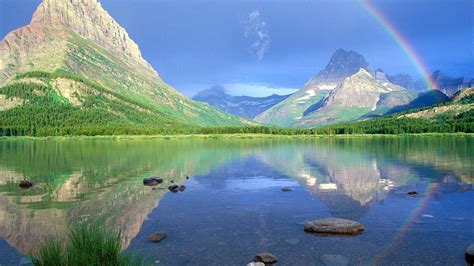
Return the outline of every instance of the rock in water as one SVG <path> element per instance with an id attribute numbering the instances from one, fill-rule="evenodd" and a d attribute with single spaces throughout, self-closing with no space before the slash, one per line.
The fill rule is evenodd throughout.
<path id="1" fill-rule="evenodd" d="M 407 195 L 412 196 L 414 196 L 418 195 L 418 192 L 414 191 L 409 191 L 411 192 L 407 192 Z"/>
<path id="2" fill-rule="evenodd" d="M 286 239 L 285 242 L 291 245 L 296 245 L 300 242 L 299 238 L 289 238 L 291 239 Z"/>
<path id="3" fill-rule="evenodd" d="M 157 243 L 167 238 L 166 234 L 160 232 L 156 232 L 152 234 L 146 239 L 151 242 L 155 242 Z"/>
<path id="4" fill-rule="evenodd" d="M 329 234 L 357 235 L 362 233 L 365 229 L 361 223 L 354 221 L 345 219 L 335 218 L 326 218 L 324 219 L 314 220 L 306 223 L 304 226 L 304 230 L 309 233 L 326 235 Z"/>
<path id="5" fill-rule="evenodd" d="M 467 249 L 465 253 L 465 258 L 466 262 L 470 265 L 474 265 L 474 243 L 470 245 Z"/>
<path id="6" fill-rule="evenodd" d="M 33 183 L 32 182 L 27 180 L 24 180 L 20 182 L 19 185 L 21 188 L 25 189 L 29 188 L 33 186 Z"/>
<path id="7" fill-rule="evenodd" d="M 186 189 L 186 186 L 182 185 L 179 186 L 179 191 L 182 192 Z"/>
<path id="8" fill-rule="evenodd" d="M 289 187 L 284 187 L 280 189 L 284 192 L 288 192 L 293 191 L 293 189 Z"/>
<path id="9" fill-rule="evenodd" d="M 159 177 L 151 177 L 143 179 L 143 184 L 146 186 L 155 186 L 163 182 L 163 179 Z"/>
<path id="10" fill-rule="evenodd" d="M 168 185 L 168 190 L 171 192 L 176 193 L 178 192 L 180 187 L 178 185 L 174 184 L 169 186 Z"/>
<path id="11" fill-rule="evenodd" d="M 270 265 L 276 263 L 278 259 L 277 257 L 269 253 L 260 253 L 255 256 L 253 261 L 256 262 L 260 262 L 265 264 L 266 265 Z"/>

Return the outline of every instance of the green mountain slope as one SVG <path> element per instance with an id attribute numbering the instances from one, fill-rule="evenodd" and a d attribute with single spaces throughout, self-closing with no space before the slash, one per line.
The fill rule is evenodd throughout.
<path id="1" fill-rule="evenodd" d="M 118 25 L 96 0 L 85 0 L 80 2 L 69 0 L 44 0 L 37 9 L 30 24 L 8 34 L 0 44 L 0 127 L 18 126 L 23 127 L 41 126 L 48 127 L 88 124 L 144 125 L 157 127 L 190 125 L 195 126 L 218 126 L 252 124 L 250 121 L 223 113 L 205 104 L 192 101 L 167 85 L 141 56 L 138 46 L 128 36 L 125 30 Z"/>

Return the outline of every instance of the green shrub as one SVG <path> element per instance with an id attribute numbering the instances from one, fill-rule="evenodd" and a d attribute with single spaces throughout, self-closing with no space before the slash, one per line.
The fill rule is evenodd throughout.
<path id="1" fill-rule="evenodd" d="M 86 265 L 145 265 L 144 260 L 121 253 L 121 234 L 116 232 L 110 231 L 98 226 L 80 226 L 70 231 L 67 237 L 66 243 L 62 240 L 55 238 L 48 240 L 43 247 L 40 248 L 38 252 L 32 254 L 32 261 L 34 265 L 44 266 L 48 265 L 63 265 L 67 266 Z"/>

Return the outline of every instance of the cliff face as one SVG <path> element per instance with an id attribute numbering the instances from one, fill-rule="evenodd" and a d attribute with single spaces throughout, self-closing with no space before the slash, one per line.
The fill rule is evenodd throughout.
<path id="1" fill-rule="evenodd" d="M 31 21 L 31 26 L 44 27 L 54 29 L 68 29 L 78 34 L 82 37 L 86 39 L 92 40 L 109 51 L 120 56 L 125 56 L 149 67 L 148 63 L 143 60 L 138 45 L 131 39 L 126 31 L 105 11 L 97 0 L 44 0 L 38 7 Z"/>

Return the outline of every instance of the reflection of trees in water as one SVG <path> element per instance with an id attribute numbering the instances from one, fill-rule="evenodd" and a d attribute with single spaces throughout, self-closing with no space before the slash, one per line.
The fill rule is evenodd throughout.
<path id="1" fill-rule="evenodd" d="M 168 190 L 153 190 L 142 185 L 142 177 L 150 175 L 161 175 L 165 180 L 163 187 L 172 179 L 179 183 L 185 181 L 185 176 L 203 173 L 245 153 L 248 143 L 209 141 L 205 142 L 195 141 L 150 141 L 146 140 L 118 141 L 20 141 L 0 141 L 0 234 L 12 246 L 23 253 L 27 253 L 36 247 L 49 236 L 58 235 L 63 236 L 75 223 L 100 223 L 109 228 L 122 230 L 124 248 L 137 235 L 144 220 Z M 26 178 L 35 181 L 35 188 L 28 190 L 21 190 L 18 186 L 18 182 Z"/>
<path id="2" fill-rule="evenodd" d="M 375 139 L 236 140 L 76 140 L 72 141 L 64 140 L 0 140 L 0 235 L 19 251 L 26 253 L 44 240 L 45 236 L 65 233 L 70 226 L 77 222 L 96 223 L 100 222 L 110 228 L 123 230 L 123 242 L 126 247 L 139 231 L 143 222 L 165 194 L 167 190 L 153 190 L 142 185 L 142 178 L 151 175 L 156 175 L 182 182 L 186 176 L 203 174 L 226 163 L 236 163 L 247 157 L 249 165 L 241 166 L 237 174 L 244 173 L 250 177 L 261 175 L 261 171 L 252 168 L 252 157 L 272 167 L 265 175 L 278 176 L 282 174 L 292 177 L 306 187 L 314 195 L 329 206 L 331 213 L 338 217 L 355 218 L 365 216 L 371 203 L 382 201 L 391 189 L 415 182 L 423 175 L 433 175 L 432 179 L 440 183 L 439 176 L 453 176 L 440 187 L 449 191 L 459 191 L 459 179 L 473 176 L 470 161 L 470 148 L 473 142 L 468 138 L 389 138 Z M 26 177 L 36 183 L 35 188 L 26 191 L 19 189 L 17 183 Z M 226 179 L 222 178 L 211 182 L 213 188 L 225 185 Z M 221 173 L 225 178 L 233 173 Z M 206 182 L 210 180 L 204 179 L 198 182 Z"/>

